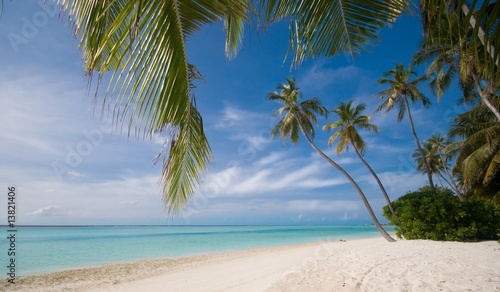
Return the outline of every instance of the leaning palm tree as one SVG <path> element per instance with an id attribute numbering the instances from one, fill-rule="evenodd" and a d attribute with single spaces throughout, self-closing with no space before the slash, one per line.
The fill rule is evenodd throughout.
<path id="1" fill-rule="evenodd" d="M 382 85 L 389 85 L 388 89 L 378 92 L 373 96 L 380 95 L 379 100 L 385 99 L 383 103 L 377 108 L 376 112 L 380 112 L 385 107 L 387 112 L 397 106 L 399 110 L 397 122 L 399 123 L 403 120 L 406 110 L 410 124 L 411 130 L 418 148 L 422 156 L 425 157 L 425 156 L 416 133 L 411 115 L 408 98 L 414 103 L 420 100 L 427 109 L 430 104 L 430 100 L 422 94 L 418 88 L 421 83 L 430 79 L 430 77 L 426 75 L 421 76 L 411 80 L 409 79 L 417 73 L 411 69 L 411 65 L 407 70 L 404 65 L 396 63 L 395 68 L 383 74 L 385 77 L 376 81 Z M 435 191 L 432 179 L 432 174 L 426 161 L 424 159 L 424 163 L 430 186 Z"/>
<path id="2" fill-rule="evenodd" d="M 384 196 L 392 215 L 396 217 L 395 211 L 384 187 L 380 180 L 368 163 L 363 159 L 362 155 L 366 149 L 366 145 L 356 129 L 379 132 L 378 126 L 369 123 L 371 116 L 365 115 L 361 115 L 361 112 L 366 109 L 366 105 L 364 103 L 360 104 L 353 109 L 352 105 L 355 100 L 351 100 L 346 103 L 341 102 L 332 112 L 338 115 L 340 120 L 336 122 L 326 124 L 322 129 L 327 131 L 339 128 L 330 138 L 328 142 L 329 147 L 338 138 L 337 154 L 340 155 L 343 150 L 348 150 L 350 144 L 358 157 L 370 172 L 377 182 Z"/>
<path id="3" fill-rule="evenodd" d="M 287 84 L 281 84 L 276 88 L 281 91 L 270 92 L 267 99 L 271 101 L 276 101 L 284 105 L 273 114 L 273 117 L 276 116 L 284 115 L 272 130 L 271 137 L 281 136 L 283 144 L 288 137 L 293 144 L 297 144 L 299 140 L 299 130 L 303 134 L 305 138 L 314 150 L 330 163 L 346 177 L 358 192 L 375 225 L 384 238 L 390 242 L 395 241 L 382 227 L 378 221 L 370 205 L 361 189 L 348 173 L 319 149 L 315 145 L 312 140 L 314 139 L 314 128 L 313 123 L 317 125 L 317 120 L 315 114 L 319 114 L 326 117 L 328 112 L 325 108 L 321 106 L 318 98 L 314 98 L 301 102 L 301 94 L 296 86 L 295 78 L 286 78 Z"/>
<path id="4" fill-rule="evenodd" d="M 209 25 L 223 21 L 226 29 L 226 54 L 231 58 L 235 56 L 241 44 L 245 24 L 259 11 L 260 28 L 264 30 L 273 23 L 282 19 L 290 21 L 290 45 L 294 64 L 311 57 L 329 57 L 349 52 L 354 54 L 379 41 L 378 33 L 382 27 L 393 22 L 398 16 L 411 11 L 407 0 L 385 0 L 359 1 L 355 0 L 323 1 L 280 0 L 276 1 L 228 0 L 175 0 L 171 1 L 159 0 L 109 0 L 53 0 L 61 9 L 60 15 L 66 15 L 77 42 L 82 50 L 85 70 L 90 80 L 96 80 L 98 85 L 104 80 L 109 79 L 103 104 L 111 108 L 115 123 L 124 125 L 137 130 L 145 136 L 162 131 L 170 131 L 170 140 L 158 158 L 163 159 L 162 180 L 163 201 L 170 211 L 177 211 L 186 205 L 195 192 L 196 187 L 212 158 L 210 147 L 204 134 L 202 117 L 196 109 L 193 94 L 194 81 L 199 78 L 199 73 L 191 62 L 186 49 L 188 40 Z M 92 79 L 94 73 L 99 76 Z"/>
<path id="5" fill-rule="evenodd" d="M 424 161 L 426 161 L 431 173 L 431 175 L 435 175 L 439 182 L 442 187 L 444 186 L 441 180 L 442 179 L 450 185 L 450 184 L 443 176 L 441 172 L 443 167 L 439 155 L 434 151 L 433 144 L 429 142 L 424 142 L 421 147 L 425 155 L 426 156 L 422 156 L 420 151 L 418 149 L 411 155 L 415 160 L 417 164 L 417 171 L 424 173 L 428 172 L 424 165 Z"/>
<path id="6" fill-rule="evenodd" d="M 464 200 L 463 196 L 456 183 L 453 177 L 450 173 L 448 169 L 448 165 L 447 161 L 448 159 L 447 155 L 443 155 L 443 149 L 444 149 L 451 144 L 444 141 L 446 140 L 441 135 L 441 133 L 432 135 L 429 139 L 425 140 L 432 145 L 432 152 L 439 154 L 439 157 L 442 164 L 442 168 L 445 172 L 449 178 L 451 183 L 449 187 L 452 187 L 461 201 L 465 201 Z"/>

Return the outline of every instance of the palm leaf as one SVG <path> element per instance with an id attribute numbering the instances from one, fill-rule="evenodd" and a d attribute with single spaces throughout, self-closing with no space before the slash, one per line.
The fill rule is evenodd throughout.
<path id="1" fill-rule="evenodd" d="M 287 18 L 290 22 L 290 43 L 289 52 L 292 51 L 293 56 L 292 63 L 299 64 L 309 58 L 328 57 L 349 53 L 354 56 L 362 50 L 366 50 L 366 45 L 373 45 L 379 41 L 378 33 L 382 27 L 393 22 L 398 17 L 404 13 L 412 13 L 407 0 L 339 0 L 329 1 L 325 0 L 319 1 L 308 0 L 304 1 L 294 0 L 261 0 L 260 5 L 261 24 L 264 30 L 273 22 Z"/>
<path id="2" fill-rule="evenodd" d="M 219 1 L 203 0 L 165 1 L 161 0 L 139 1 L 124 0 L 94 1 L 60 0 L 62 12 L 67 14 L 83 54 L 87 75 L 91 77 L 94 72 L 99 73 L 97 90 L 106 72 L 110 72 L 110 81 L 105 94 L 104 105 L 111 106 L 113 121 L 128 126 L 129 132 L 134 128 L 137 136 L 141 131 L 145 137 L 170 128 L 173 134 L 168 158 L 164 158 L 162 173 L 164 198 L 169 210 L 174 212 L 185 206 L 193 194 L 196 186 L 212 157 L 203 129 L 202 120 L 194 105 L 190 103 L 191 90 L 194 86 L 193 81 L 202 78 L 194 66 L 188 63 L 185 48 L 186 40 L 204 27 L 224 19 L 228 21 L 226 27 L 228 31 L 226 45 L 228 55 L 234 54 L 241 42 L 243 19 L 249 20 L 248 14 L 252 11 L 247 0 L 223 0 Z M 160 153 L 158 160 L 164 154 Z"/>
<path id="3" fill-rule="evenodd" d="M 175 213 L 187 205 L 192 198 L 193 194 L 192 190 L 198 185 L 204 172 L 208 167 L 213 156 L 209 145 L 203 130 L 203 124 L 201 116 L 193 104 L 189 102 L 187 111 L 189 112 L 182 124 L 182 126 L 175 129 L 177 133 L 171 143 L 168 156 L 161 154 L 157 156 L 155 164 L 163 158 L 162 177 L 162 181 L 163 201 L 169 212 Z"/>

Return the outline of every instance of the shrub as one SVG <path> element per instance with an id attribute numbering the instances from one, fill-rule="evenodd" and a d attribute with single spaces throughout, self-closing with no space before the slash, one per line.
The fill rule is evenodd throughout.
<path id="1" fill-rule="evenodd" d="M 383 214 L 395 227 L 398 238 L 402 238 L 402 234 L 407 239 L 426 239 L 450 241 L 475 241 L 483 239 L 498 239 L 500 231 L 500 207 L 489 201 L 481 200 L 473 200 L 462 202 L 455 196 L 451 190 L 444 188 L 436 187 L 436 192 L 432 191 L 428 185 L 413 192 L 410 192 L 394 201 L 392 204 L 398 217 L 394 217 L 387 206 L 384 207 Z"/>

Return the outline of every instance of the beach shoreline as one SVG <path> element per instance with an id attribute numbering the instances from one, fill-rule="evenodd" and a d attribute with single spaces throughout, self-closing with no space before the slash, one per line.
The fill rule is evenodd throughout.
<path id="1" fill-rule="evenodd" d="M 2 291 L 264 291 L 500 291 L 500 243 L 493 241 L 474 243 L 444 242 L 418 240 L 414 241 L 399 240 L 395 243 L 388 243 L 382 237 L 309 243 L 242 250 L 174 258 L 146 260 L 68 270 L 18 279 L 14 285 L 3 281 L 0 287 Z"/>

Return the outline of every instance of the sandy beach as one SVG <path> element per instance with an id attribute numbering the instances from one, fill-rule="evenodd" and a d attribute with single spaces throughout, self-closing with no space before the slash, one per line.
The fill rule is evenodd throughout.
<path id="1" fill-rule="evenodd" d="M 395 243 L 389 243 L 381 238 L 365 239 L 314 243 L 245 250 L 172 259 L 150 260 L 71 270 L 19 279 L 15 285 L 2 281 L 0 291 L 455 291 L 500 291 L 500 243 L 493 241 L 470 243 L 400 240 Z"/>

